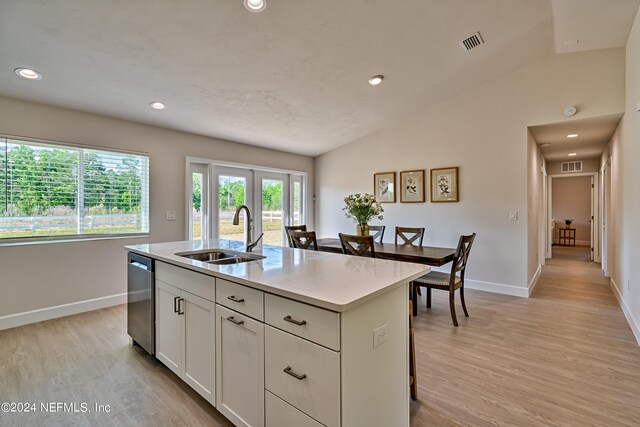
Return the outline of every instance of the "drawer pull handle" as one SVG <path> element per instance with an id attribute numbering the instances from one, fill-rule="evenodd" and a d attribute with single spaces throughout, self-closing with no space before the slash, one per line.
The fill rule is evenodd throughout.
<path id="1" fill-rule="evenodd" d="M 180 298 L 181 297 L 177 296 L 175 297 L 174 298 L 174 313 L 178 313 L 178 301 Z"/>
<path id="2" fill-rule="evenodd" d="M 238 303 L 243 303 L 245 301 L 244 298 L 237 298 L 233 295 L 229 296 L 227 298 L 232 301 Z"/>
<path id="3" fill-rule="evenodd" d="M 235 320 L 233 316 L 229 316 L 228 318 L 227 316 L 227 320 L 239 326 L 244 324 L 244 321 L 240 320 Z"/>
<path id="4" fill-rule="evenodd" d="M 307 324 L 306 320 L 303 320 L 299 321 L 294 319 L 289 315 L 288 315 L 283 318 L 284 321 L 295 324 L 295 325 L 302 326 Z"/>
<path id="5" fill-rule="evenodd" d="M 305 374 L 298 374 L 292 371 L 292 367 L 288 366 L 282 371 L 290 375 L 299 380 L 302 380 L 306 378 L 308 376 Z"/>

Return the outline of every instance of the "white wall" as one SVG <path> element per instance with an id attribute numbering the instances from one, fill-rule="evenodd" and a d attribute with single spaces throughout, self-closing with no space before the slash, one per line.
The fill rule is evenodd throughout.
<path id="1" fill-rule="evenodd" d="M 640 99 L 640 10 L 639 10 L 626 46 L 626 91 L 625 114 L 610 144 L 610 153 L 611 183 L 610 202 L 611 210 L 607 227 L 609 234 L 608 248 L 609 262 L 609 271 L 616 294 L 640 344 L 640 255 L 637 250 L 640 239 L 640 197 L 638 193 L 638 183 L 640 183 L 640 169 L 637 164 L 640 157 L 640 114 L 637 110 Z"/>
<path id="2" fill-rule="evenodd" d="M 3 316 L 119 294 L 126 292 L 126 256 L 123 245 L 139 243 L 185 240 L 185 157 L 190 156 L 271 167 L 304 171 L 308 173 L 309 190 L 313 189 L 314 167 L 312 158 L 249 146 L 237 143 L 209 138 L 58 108 L 51 107 L 4 98 L 0 98 L 0 133 L 28 137 L 48 139 L 114 148 L 148 152 L 150 156 L 150 235 L 148 239 L 124 239 L 0 247 L 0 328 Z M 313 203 L 308 196 L 307 223 L 313 228 Z M 164 220 L 165 210 L 176 210 L 177 220 L 169 222 Z"/>
<path id="3" fill-rule="evenodd" d="M 559 233 L 559 229 L 566 227 L 564 219 L 573 219 L 571 227 L 576 229 L 575 233 L 576 244 L 581 245 L 588 245 L 591 241 L 591 222 L 589 221 L 591 214 L 591 176 L 581 176 L 577 177 L 561 177 L 552 179 L 552 216 L 556 221 L 556 228 L 554 238 L 558 243 Z"/>
<path id="4" fill-rule="evenodd" d="M 545 160 L 529 129 L 527 129 L 527 149 L 528 153 L 527 192 L 528 196 L 527 203 L 528 238 L 527 275 L 527 281 L 530 293 L 535 285 L 539 275 L 540 267 L 544 264 L 546 235 L 543 233 L 546 228 L 546 215 L 544 211 L 544 200 L 543 187 L 545 178 L 542 171 L 543 166 L 546 170 Z"/>
<path id="5" fill-rule="evenodd" d="M 533 248 L 528 248 L 527 126 L 564 121 L 562 110 L 567 105 L 578 105 L 580 111 L 575 120 L 622 112 L 624 108 L 624 49 L 609 49 L 575 54 L 553 55 L 418 112 L 396 124 L 316 158 L 316 227 L 320 236 L 336 236 L 338 232 L 354 230 L 354 224 L 342 215 L 343 197 L 354 192 L 372 192 L 372 176 L 376 172 L 455 166 L 460 166 L 460 203 L 385 204 L 385 224 L 391 228 L 397 225 L 421 225 L 427 228 L 425 245 L 454 246 L 460 234 L 474 232 L 479 233 L 469 262 L 468 286 L 518 295 L 528 296 L 528 258 Z M 509 210 L 519 211 L 519 220 L 514 222 L 509 220 Z M 385 233 L 385 240 L 392 241 L 392 233 Z"/>

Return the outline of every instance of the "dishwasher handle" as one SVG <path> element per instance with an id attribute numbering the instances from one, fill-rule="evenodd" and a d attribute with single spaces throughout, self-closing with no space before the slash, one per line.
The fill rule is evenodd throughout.
<path id="1" fill-rule="evenodd" d="M 136 261 L 131 261 L 130 264 L 132 266 L 142 269 L 146 271 L 149 271 L 149 267 L 146 265 Z"/>

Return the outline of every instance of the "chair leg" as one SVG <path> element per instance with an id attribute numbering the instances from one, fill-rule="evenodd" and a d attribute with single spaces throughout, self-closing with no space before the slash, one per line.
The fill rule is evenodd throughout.
<path id="1" fill-rule="evenodd" d="M 409 380 L 410 386 L 410 395 L 413 400 L 417 400 L 417 374 L 415 354 L 415 343 L 414 332 L 413 319 L 411 315 L 409 315 L 409 347 L 410 345 L 409 354 L 409 362 L 410 376 Z M 415 307 L 410 300 L 410 312 Z"/>
<path id="2" fill-rule="evenodd" d="M 458 327 L 458 324 L 455 309 L 455 304 L 454 295 L 455 295 L 454 291 L 450 291 L 449 294 L 450 310 L 452 319 L 454 326 Z"/>
<path id="3" fill-rule="evenodd" d="M 412 312 L 413 316 L 417 316 L 417 299 L 418 299 L 417 295 L 417 291 L 418 287 L 415 283 L 411 283 L 410 286 L 411 297 L 410 299 L 412 307 Z"/>
<path id="4" fill-rule="evenodd" d="M 427 308 L 431 308 L 431 304 L 432 290 L 430 287 L 427 287 L 426 294 L 426 306 Z"/>
<path id="5" fill-rule="evenodd" d="M 460 289 L 460 296 L 463 309 L 464 313 L 466 317 L 469 317 L 469 315 L 466 307 L 464 293 L 464 287 L 463 285 Z"/>

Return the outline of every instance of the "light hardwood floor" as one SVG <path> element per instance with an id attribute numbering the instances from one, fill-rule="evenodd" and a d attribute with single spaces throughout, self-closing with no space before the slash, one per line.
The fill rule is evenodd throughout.
<path id="1" fill-rule="evenodd" d="M 640 350 L 599 267 L 584 260 L 584 249 L 560 248 L 545 268 L 532 298 L 527 299 L 467 290 L 467 303 L 471 317 L 459 316 L 460 328 L 451 326 L 446 293 L 434 291 L 433 309 L 426 310 L 423 295 L 415 322 L 419 401 L 411 403 L 411 426 L 559 426 L 640 426 Z M 68 413 L 0 414 L 0 426 L 86 426 L 225 426 L 230 425 L 219 413 L 168 370 L 137 347 L 128 347 L 125 306 L 111 308 L 8 330 L 0 331 L 0 402 L 50 402 L 86 402 L 92 410 L 95 403 L 112 406 L 109 413 Z"/>

